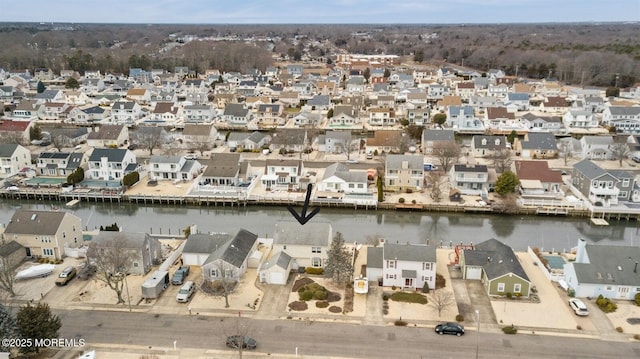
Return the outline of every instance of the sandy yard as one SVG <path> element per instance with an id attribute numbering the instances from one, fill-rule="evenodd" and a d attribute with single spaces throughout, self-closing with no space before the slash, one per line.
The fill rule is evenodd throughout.
<path id="1" fill-rule="evenodd" d="M 158 180 L 156 186 L 150 186 L 147 184 L 149 180 L 148 176 L 144 176 L 139 181 L 126 191 L 126 194 L 132 196 L 183 196 L 187 195 L 189 191 L 194 184 L 194 181 L 181 182 L 175 183 L 171 180 Z"/>
<path id="2" fill-rule="evenodd" d="M 633 318 L 640 319 L 640 306 L 636 306 L 632 301 L 616 301 L 618 308 L 615 312 L 606 314 L 606 316 L 612 323 L 614 328 L 620 327 L 623 329 L 623 333 L 627 334 L 636 335 L 636 334 L 640 335 L 640 324 L 631 324 L 627 322 L 627 318 Z"/>

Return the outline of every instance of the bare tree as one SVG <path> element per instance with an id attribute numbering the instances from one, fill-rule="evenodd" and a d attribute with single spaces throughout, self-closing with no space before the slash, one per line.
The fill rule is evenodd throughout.
<path id="1" fill-rule="evenodd" d="M 55 149 L 56 148 L 59 153 L 65 145 L 65 142 L 66 136 L 60 133 L 56 134 L 51 136 L 51 143 Z"/>
<path id="2" fill-rule="evenodd" d="M 26 142 L 24 138 L 21 133 L 15 132 L 7 132 L 0 135 L 0 144 L 23 144 Z"/>
<path id="3" fill-rule="evenodd" d="M 14 286 L 16 274 L 15 269 L 20 263 L 21 261 L 16 260 L 9 256 L 2 256 L 0 259 L 0 290 L 4 291 L 11 297 L 15 297 L 16 295 Z"/>
<path id="4" fill-rule="evenodd" d="M 561 158 L 564 160 L 564 165 L 567 166 L 568 162 L 568 160 L 572 158 L 572 154 L 573 146 L 570 138 L 567 139 L 562 141 L 561 141 L 559 145 L 560 154 Z"/>
<path id="5" fill-rule="evenodd" d="M 220 259 L 215 262 L 210 270 L 209 277 L 205 274 L 203 282 L 201 286 L 201 290 L 206 293 L 223 297 L 225 301 L 225 308 L 230 308 L 229 299 L 229 295 L 232 294 L 236 287 L 239 273 L 236 267 Z"/>
<path id="6" fill-rule="evenodd" d="M 461 150 L 460 146 L 456 143 L 447 142 L 445 143 L 439 143 L 434 146 L 433 153 L 442 169 L 447 174 L 453 166 L 457 163 L 461 154 Z"/>
<path id="7" fill-rule="evenodd" d="M 159 127 L 148 127 L 144 128 L 140 128 L 136 133 L 136 138 L 141 147 L 149 151 L 149 154 L 152 155 L 154 149 L 159 148 L 164 142 L 164 136 L 163 129 Z"/>
<path id="8" fill-rule="evenodd" d="M 246 343 L 251 332 L 251 323 L 249 319 L 245 318 L 241 318 L 239 313 L 238 317 L 222 319 L 221 332 L 223 337 L 222 339 L 226 341 L 228 346 L 233 347 L 237 350 L 239 359 L 242 359 L 244 350 L 250 347 L 250 343 Z M 247 348 L 243 345 L 243 341 L 249 347 Z M 239 344 L 238 341 L 242 341 Z"/>
<path id="9" fill-rule="evenodd" d="M 132 254 L 126 245 L 126 238 L 120 235 L 111 239 L 100 242 L 95 242 L 91 243 L 87 252 L 88 262 L 96 267 L 95 278 L 105 284 L 117 294 L 117 304 L 126 303 L 122 296 L 126 273 L 133 261 Z"/>
<path id="10" fill-rule="evenodd" d="M 612 158 L 613 160 L 617 160 L 619 162 L 619 166 L 623 166 L 622 165 L 623 160 L 629 157 L 630 151 L 629 147 L 627 143 L 622 141 L 616 141 L 611 147 Z"/>
<path id="11" fill-rule="evenodd" d="M 209 141 L 202 139 L 197 139 L 189 142 L 189 149 L 193 151 L 199 151 L 201 156 L 203 156 L 205 151 L 207 151 L 211 149 L 211 144 Z"/>
<path id="12" fill-rule="evenodd" d="M 494 151 L 489 157 L 491 163 L 495 169 L 497 173 L 502 173 L 506 171 L 511 170 L 512 160 L 511 151 L 507 149 L 498 150 Z"/>
<path id="13" fill-rule="evenodd" d="M 441 201 L 443 193 L 442 188 L 444 183 L 443 180 L 445 173 L 440 170 L 436 170 L 428 172 L 427 179 L 429 185 L 431 189 L 431 193 L 430 195 L 433 200 L 437 203 Z"/>
<path id="14" fill-rule="evenodd" d="M 441 312 L 446 308 L 455 304 L 454 294 L 450 291 L 438 289 L 431 291 L 431 299 L 428 303 L 436 309 L 437 309 L 439 318 L 441 316 Z"/>

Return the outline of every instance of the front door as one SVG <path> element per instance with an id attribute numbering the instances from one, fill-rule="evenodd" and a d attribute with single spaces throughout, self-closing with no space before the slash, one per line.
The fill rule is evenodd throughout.
<path id="1" fill-rule="evenodd" d="M 405 287 L 413 287 L 413 278 L 405 278 Z"/>

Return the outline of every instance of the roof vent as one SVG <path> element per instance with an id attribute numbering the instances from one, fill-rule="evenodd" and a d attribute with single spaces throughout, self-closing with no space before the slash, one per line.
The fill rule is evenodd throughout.
<path id="1" fill-rule="evenodd" d="M 612 281 L 613 279 L 612 275 L 610 274 L 612 273 L 607 273 L 607 276 L 608 280 Z"/>
<path id="2" fill-rule="evenodd" d="M 617 266 L 618 271 L 622 271 L 623 270 L 622 266 Z"/>
<path id="3" fill-rule="evenodd" d="M 36 219 L 37 215 L 38 214 L 33 213 L 35 214 L 32 214 L 31 218 L 30 218 L 32 221 Z"/>
<path id="4" fill-rule="evenodd" d="M 602 274 L 599 272 L 597 272 L 597 278 L 601 280 L 602 278 L 603 280 Z"/>

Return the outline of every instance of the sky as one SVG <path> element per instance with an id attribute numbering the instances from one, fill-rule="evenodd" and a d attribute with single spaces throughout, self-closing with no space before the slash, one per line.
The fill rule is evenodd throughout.
<path id="1" fill-rule="evenodd" d="M 395 24 L 517 23 L 561 22 L 640 22 L 640 0 L 415 0 L 213 0 L 111 0 L 107 1 L 77 0 L 22 0 L 4 4 L 0 12 L 0 22 L 124 23 L 229 24 L 251 24 L 312 23 L 316 24 L 339 23 Z"/>

